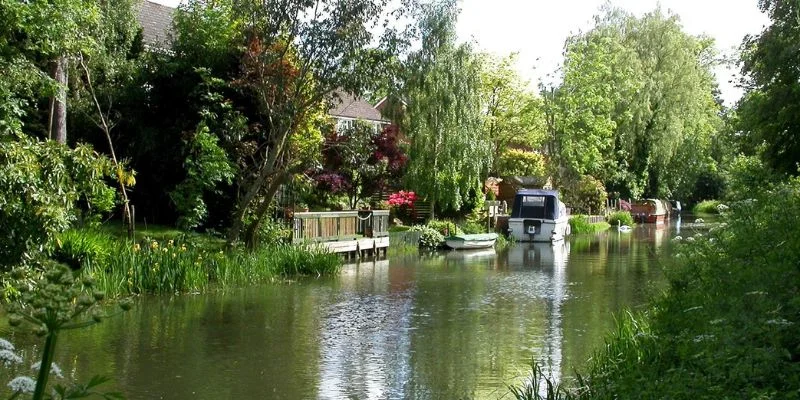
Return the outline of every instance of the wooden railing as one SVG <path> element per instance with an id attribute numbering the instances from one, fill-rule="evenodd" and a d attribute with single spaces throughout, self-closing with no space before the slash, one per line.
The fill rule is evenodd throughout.
<path id="1" fill-rule="evenodd" d="M 294 243 L 309 242 L 323 242 L 355 239 L 361 237 L 383 237 L 388 236 L 389 216 L 389 210 L 368 210 L 364 211 L 318 212 L 300 212 L 294 213 L 292 222 L 293 232 L 292 238 Z"/>

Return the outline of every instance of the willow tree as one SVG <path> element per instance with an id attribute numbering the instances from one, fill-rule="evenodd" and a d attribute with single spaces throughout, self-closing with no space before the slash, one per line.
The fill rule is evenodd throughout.
<path id="1" fill-rule="evenodd" d="M 403 130 L 410 142 L 408 156 L 407 185 L 430 202 L 431 218 L 435 216 L 436 206 L 444 209 L 459 210 L 471 188 L 478 189 L 481 178 L 491 163 L 491 145 L 482 135 L 483 128 L 480 89 L 480 64 L 476 55 L 468 44 L 457 44 L 455 28 L 457 9 L 454 1 L 444 1 L 424 6 L 419 23 L 423 48 L 409 56 L 405 85 L 403 90 L 407 105 L 403 122 Z"/>
<path id="2" fill-rule="evenodd" d="M 581 174 L 590 174 L 604 181 L 609 189 L 633 196 L 668 196 L 687 193 L 698 173 L 710 167 L 709 149 L 712 137 L 720 127 L 720 108 L 714 96 L 716 86 L 711 69 L 713 65 L 713 42 L 708 38 L 692 36 L 684 32 L 677 17 L 656 10 L 639 18 L 612 9 L 597 21 L 596 28 L 568 40 L 566 53 L 564 85 L 559 89 L 561 111 L 562 155 L 569 167 Z"/>

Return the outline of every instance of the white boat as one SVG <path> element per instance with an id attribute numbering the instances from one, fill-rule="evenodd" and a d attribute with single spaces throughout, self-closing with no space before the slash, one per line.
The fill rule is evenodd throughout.
<path id="1" fill-rule="evenodd" d="M 511 215 L 509 219 L 509 234 L 514 237 L 517 242 L 554 242 L 562 240 L 572 232 L 568 222 L 569 218 L 564 203 L 559 200 L 558 191 L 534 189 L 524 189 L 518 191 L 515 197 Z"/>
<path id="2" fill-rule="evenodd" d="M 448 247 L 455 249 L 480 249 L 493 247 L 498 236 L 496 233 L 488 233 L 484 234 L 464 234 L 445 237 L 445 242 Z"/>

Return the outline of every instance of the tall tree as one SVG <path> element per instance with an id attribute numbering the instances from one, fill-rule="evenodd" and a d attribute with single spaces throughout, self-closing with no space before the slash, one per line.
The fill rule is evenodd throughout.
<path id="1" fill-rule="evenodd" d="M 559 91 L 560 117 L 560 156 L 570 170 L 578 174 L 589 174 L 602 180 L 610 190 L 619 192 L 624 196 L 672 196 L 693 185 L 693 180 L 706 166 L 711 137 L 720 127 L 720 108 L 714 97 L 716 86 L 710 70 L 713 64 L 713 41 L 684 33 L 677 16 L 665 15 L 658 9 L 640 18 L 615 10 L 610 10 L 597 20 L 596 27 L 589 32 L 569 39 L 564 70 L 564 83 Z"/>
<path id="2" fill-rule="evenodd" d="M 763 156 L 768 165 L 778 172 L 797 175 L 800 161 L 800 68 L 800 46 L 800 5 L 797 1 L 761 0 L 758 7 L 770 17 L 772 24 L 759 35 L 747 37 L 742 47 L 742 69 L 746 94 L 738 105 L 740 128 L 746 135 L 751 148 L 755 148 L 762 144 L 766 147 Z"/>
<path id="3" fill-rule="evenodd" d="M 406 179 L 409 187 L 430 201 L 432 219 L 437 206 L 447 209 L 458 210 L 471 189 L 476 189 L 491 163 L 492 152 L 490 142 L 483 137 L 483 128 L 480 89 L 480 64 L 476 55 L 468 44 L 457 45 L 455 27 L 458 12 L 455 1 L 447 0 L 423 6 L 419 27 L 421 34 L 422 48 L 409 57 L 405 84 L 403 91 L 408 103 L 402 128 L 410 141 L 409 160 Z"/>
<path id="4" fill-rule="evenodd" d="M 545 118 L 542 100 L 533 93 L 529 87 L 529 83 L 521 78 L 516 70 L 516 53 L 503 58 L 499 58 L 485 53 L 481 58 L 481 93 L 484 110 L 484 137 L 492 142 L 492 162 L 491 173 L 502 175 L 509 171 L 502 171 L 501 164 L 508 164 L 504 159 L 510 149 L 530 151 L 541 150 L 545 137 Z"/>
<path id="5" fill-rule="evenodd" d="M 11 72 L 0 78 L 0 87 L 7 88 L 11 107 L 10 111 L 18 126 L 21 113 L 19 106 L 27 100 L 34 101 L 38 94 L 30 90 L 32 86 L 44 89 L 43 93 L 51 98 L 48 114 L 47 129 L 49 137 L 62 143 L 66 142 L 66 119 L 68 62 L 71 57 L 93 46 L 94 40 L 91 32 L 97 25 L 99 17 L 98 2 L 87 0 L 61 0 L 51 1 L 36 0 L 27 2 L 11 1 L 0 1 L 0 63 Z M 31 85 L 21 85 L 7 80 L 21 75 L 29 75 L 22 81 Z"/>
<path id="6" fill-rule="evenodd" d="M 382 63 L 392 58 L 396 50 L 395 30 L 385 25 L 384 33 L 379 38 L 371 32 L 386 16 L 387 9 L 382 0 L 359 0 L 342 2 L 337 0 L 271 0 L 259 2 L 230 2 L 229 10 L 235 23 L 226 26 L 234 27 L 234 36 L 240 38 L 236 42 L 245 50 L 240 58 L 238 76 L 222 76 L 245 98 L 241 105 L 252 109 L 246 139 L 254 145 L 247 162 L 241 165 L 237 184 L 239 189 L 227 239 L 231 242 L 238 241 L 244 232 L 249 244 L 277 191 L 297 165 L 292 147 L 311 131 L 318 135 L 320 122 L 317 117 L 334 98 L 337 90 L 358 94 L 373 84 L 373 75 L 380 72 Z M 184 7 L 189 10 L 219 8 L 221 2 L 210 3 L 197 0 Z"/>

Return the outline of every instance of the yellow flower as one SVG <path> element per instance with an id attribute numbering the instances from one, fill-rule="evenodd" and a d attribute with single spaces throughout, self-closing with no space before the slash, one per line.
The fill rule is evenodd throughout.
<path id="1" fill-rule="evenodd" d="M 141 248 L 139 244 L 137 243 L 135 243 L 133 247 L 133 250 L 136 252 L 140 251 Z"/>
<path id="2" fill-rule="evenodd" d="M 157 249 L 159 247 L 158 242 L 154 241 L 152 241 L 150 247 L 153 249 Z"/>
<path id="3" fill-rule="evenodd" d="M 174 241 L 173 240 L 169 240 L 168 243 L 168 247 L 172 247 L 174 243 Z"/>
<path id="4" fill-rule="evenodd" d="M 168 249 L 166 248 L 162 248 L 162 252 L 164 253 L 168 252 Z"/>

